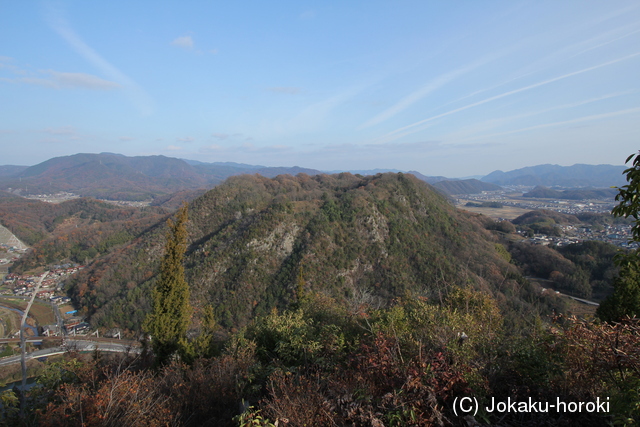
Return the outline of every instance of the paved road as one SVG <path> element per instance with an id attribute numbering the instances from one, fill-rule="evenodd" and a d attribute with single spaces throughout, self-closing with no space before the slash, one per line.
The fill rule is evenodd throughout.
<path id="1" fill-rule="evenodd" d="M 61 347 L 55 347 L 47 349 L 37 350 L 26 355 L 26 360 L 60 354 L 70 351 L 86 352 L 95 350 L 104 351 L 126 353 L 133 353 L 140 354 L 141 348 L 132 346 L 132 342 L 115 343 L 111 342 L 104 342 L 85 340 L 65 339 Z M 21 355 L 11 356 L 0 359 L 0 366 L 6 366 L 21 362 Z"/>

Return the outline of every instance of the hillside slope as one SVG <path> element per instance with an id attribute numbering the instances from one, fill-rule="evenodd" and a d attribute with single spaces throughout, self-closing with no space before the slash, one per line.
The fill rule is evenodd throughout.
<path id="1" fill-rule="evenodd" d="M 453 285 L 469 285 L 498 296 L 503 288 L 513 289 L 518 285 L 505 277 L 515 274 L 515 269 L 498 254 L 490 233 L 471 217 L 458 211 L 428 185 L 410 175 L 384 174 L 360 178 L 344 172 L 338 175 L 296 176 L 283 175 L 272 179 L 256 176 L 234 177 L 190 203 L 188 229 L 191 237 L 186 259 L 186 273 L 196 311 L 207 303 L 213 303 L 218 321 L 225 327 L 241 326 L 254 316 L 296 302 L 298 287 L 331 295 L 355 310 L 365 300 L 384 304 L 408 291 L 438 300 Z M 99 259 L 74 279 L 70 289 L 76 301 L 96 326 L 110 327 L 117 325 L 136 331 L 150 308 L 149 296 L 163 250 L 164 224 L 160 224 L 119 250 Z"/>
<path id="2" fill-rule="evenodd" d="M 537 186 L 532 190 L 523 194 L 523 197 L 536 198 L 567 199 L 565 200 L 580 200 L 597 199 L 604 200 L 608 199 L 613 201 L 618 191 L 612 188 L 596 189 L 587 188 L 582 189 L 555 190 L 542 186 Z"/>
<path id="3" fill-rule="evenodd" d="M 497 185 L 475 179 L 466 179 L 464 180 L 446 180 L 437 182 L 431 185 L 437 189 L 440 190 L 444 193 L 450 195 L 478 194 L 484 191 L 495 191 L 502 190 L 502 187 Z"/>

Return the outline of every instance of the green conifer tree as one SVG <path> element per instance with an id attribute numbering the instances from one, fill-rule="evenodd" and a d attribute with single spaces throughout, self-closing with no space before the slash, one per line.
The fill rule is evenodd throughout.
<path id="1" fill-rule="evenodd" d="M 185 203 L 177 213 L 175 223 L 170 218 L 167 222 L 168 230 L 164 256 L 160 269 L 160 277 L 152 293 L 153 305 L 153 311 L 146 317 L 144 328 L 152 337 L 152 346 L 156 365 L 162 365 L 177 355 L 181 357 L 189 353 L 188 343 L 186 339 L 186 332 L 189 325 L 192 312 L 189 288 L 184 276 L 183 259 L 187 244 L 187 237 L 186 224 L 188 217 L 187 205 Z"/>

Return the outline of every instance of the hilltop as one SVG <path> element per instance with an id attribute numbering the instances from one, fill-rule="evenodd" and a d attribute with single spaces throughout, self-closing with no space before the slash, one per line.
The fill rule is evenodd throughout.
<path id="1" fill-rule="evenodd" d="M 514 286 L 511 279 L 518 273 L 496 250 L 495 238 L 483 227 L 482 220 L 458 211 L 430 186 L 410 175 L 386 173 L 362 178 L 344 173 L 336 175 L 284 175 L 271 179 L 259 176 L 235 176 L 189 203 L 189 246 L 186 256 L 186 277 L 191 286 L 192 301 L 197 308 L 210 301 L 214 305 L 217 320 L 227 328 L 245 324 L 248 319 L 277 307 L 284 308 L 297 300 L 300 289 L 328 294 L 355 309 L 364 299 L 385 304 L 407 292 L 417 293 L 428 298 L 440 299 L 449 287 L 471 285 L 477 289 L 500 296 L 503 286 Z M 160 222 L 139 237 L 95 262 L 75 278 L 71 286 L 71 293 L 83 312 L 90 316 L 94 325 L 109 327 L 117 325 L 136 331 L 149 308 L 149 291 L 155 282 L 164 239 L 164 223 Z"/>

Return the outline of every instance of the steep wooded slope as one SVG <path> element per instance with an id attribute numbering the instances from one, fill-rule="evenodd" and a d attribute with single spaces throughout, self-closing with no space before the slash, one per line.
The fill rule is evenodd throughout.
<path id="1" fill-rule="evenodd" d="M 171 210 L 159 207 L 138 208 L 113 205 L 91 199 L 83 198 L 75 199 L 55 204 L 13 196 L 0 197 L 0 224 L 6 227 L 22 241 L 32 248 L 12 266 L 11 271 L 19 273 L 43 265 L 70 261 L 80 263 L 85 263 L 121 244 L 128 242 L 169 214 Z"/>
<path id="2" fill-rule="evenodd" d="M 189 225 L 190 243 L 186 258 L 186 274 L 195 308 L 212 302 L 218 321 L 227 327 L 242 325 L 253 316 L 296 301 L 299 283 L 304 290 L 328 293 L 357 310 L 360 303 L 376 301 L 383 304 L 410 291 L 431 298 L 440 298 L 453 285 L 470 286 L 495 294 L 500 300 L 501 290 L 510 289 L 511 293 L 518 284 L 505 278 L 514 276 L 515 270 L 497 252 L 491 236 L 471 217 L 459 212 L 427 184 L 410 175 L 398 174 L 383 174 L 360 178 L 344 172 L 338 175 L 296 176 L 283 175 L 272 179 L 256 176 L 234 177 L 195 200 L 189 206 Z M 72 294 L 95 325 L 109 327 L 117 324 L 136 331 L 149 308 L 149 291 L 155 280 L 163 247 L 164 224 L 159 224 L 151 230 L 122 249 L 100 259 L 76 278 L 72 285 Z"/>

